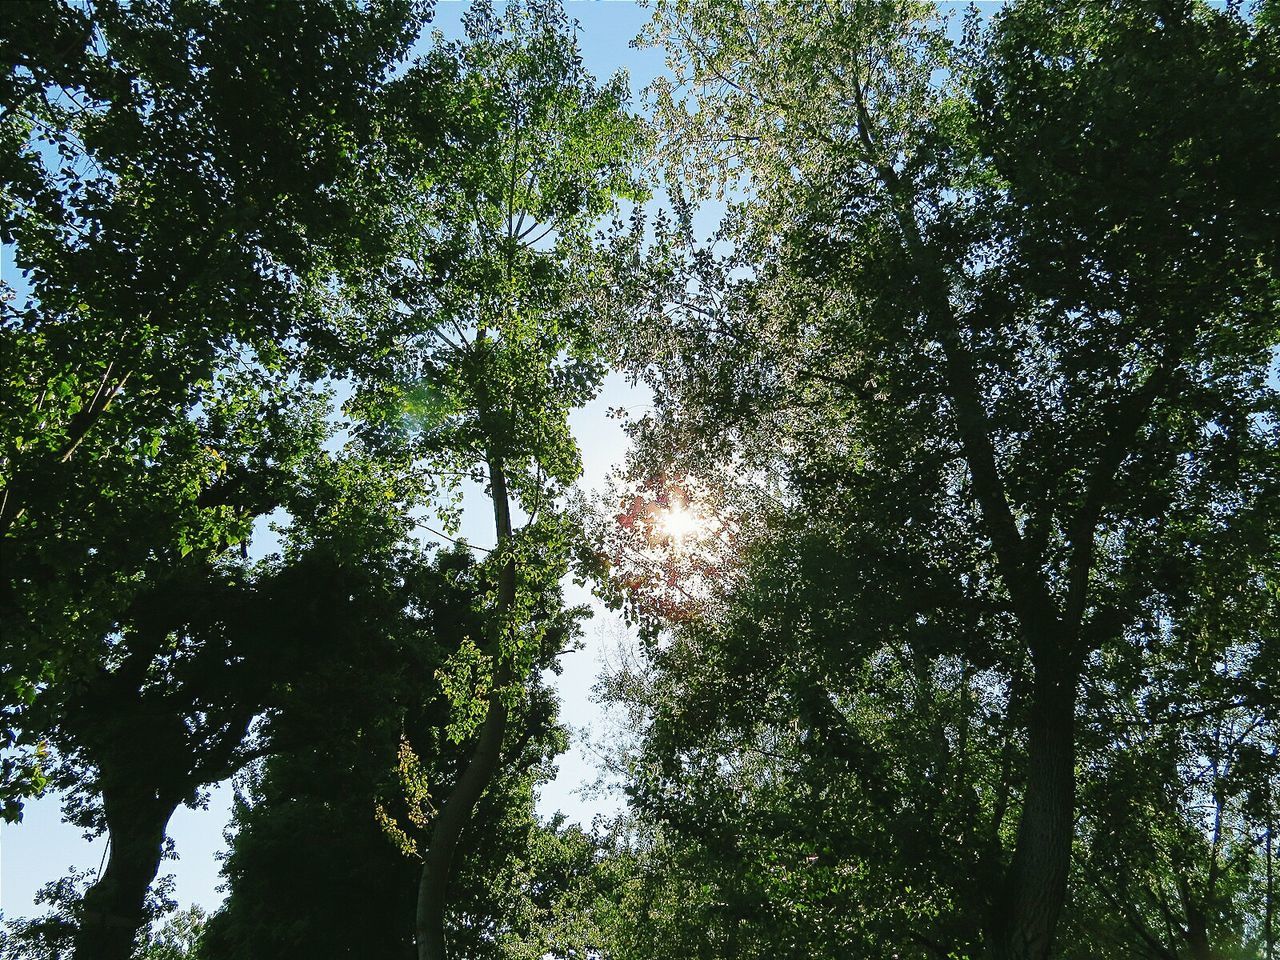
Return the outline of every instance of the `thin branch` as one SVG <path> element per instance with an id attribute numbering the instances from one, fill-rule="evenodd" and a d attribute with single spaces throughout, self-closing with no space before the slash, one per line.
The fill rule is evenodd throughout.
<path id="1" fill-rule="evenodd" d="M 492 553 L 495 548 L 486 547 L 455 538 L 444 533 L 436 529 L 423 521 L 414 521 L 413 526 L 422 528 L 434 535 L 460 546 L 475 550 L 482 551 L 486 553 Z"/>

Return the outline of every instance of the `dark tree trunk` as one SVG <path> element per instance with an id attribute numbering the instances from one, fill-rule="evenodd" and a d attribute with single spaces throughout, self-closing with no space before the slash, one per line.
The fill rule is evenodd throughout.
<path id="1" fill-rule="evenodd" d="M 1188 911 L 1188 919 L 1186 931 L 1186 939 L 1192 960 L 1219 960 L 1220 955 L 1213 947 L 1209 938 L 1207 923 L 1207 919 L 1203 911 L 1196 906 Z"/>
<path id="2" fill-rule="evenodd" d="M 1274 898 L 1273 842 L 1271 812 L 1270 806 L 1268 806 L 1268 825 L 1266 830 L 1265 851 L 1265 866 L 1266 870 L 1265 891 L 1265 917 L 1264 924 L 1265 960 L 1274 960 L 1273 956 L 1275 942 L 1273 930 Z"/>
<path id="3" fill-rule="evenodd" d="M 1039 657 L 1028 718 L 1028 746 L 1026 787 L 1013 856 L 991 918 L 990 952 L 994 960 L 1046 960 L 1050 955 L 1056 926 L 1065 902 L 1071 858 L 1075 797 L 1075 753 L 1074 718 L 1077 682 L 1076 673 L 1061 662 L 1065 657 Z"/>
<path id="4" fill-rule="evenodd" d="M 104 803 L 110 841 L 110 853 L 104 873 L 86 893 L 74 953 L 75 960 L 128 960 L 132 956 L 137 935 L 144 922 L 146 894 L 159 869 L 167 824 L 178 804 L 151 796 L 106 793 Z"/>

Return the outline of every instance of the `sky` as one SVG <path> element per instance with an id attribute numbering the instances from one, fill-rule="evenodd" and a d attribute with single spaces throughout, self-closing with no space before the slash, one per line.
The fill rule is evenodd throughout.
<path id="1" fill-rule="evenodd" d="M 543 788 L 538 809 L 543 816 L 562 810 L 571 819 L 588 825 L 596 814 L 617 809 L 617 799 L 582 797 L 576 789 L 596 780 L 596 766 L 585 747 L 608 720 L 591 698 L 591 689 L 600 671 L 603 657 L 612 657 L 627 635 L 618 618 L 594 602 L 595 615 L 584 630 L 585 648 L 562 657 L 563 673 L 554 679 L 562 700 L 561 719 L 574 733 L 572 749 L 559 759 L 557 780 Z M 0 826 L 0 911 L 6 919 L 40 912 L 33 902 L 39 887 L 76 869 L 99 868 L 106 850 L 106 837 L 86 842 L 79 830 L 61 822 L 59 797 L 51 795 L 27 804 L 22 824 Z M 222 901 L 219 854 L 226 849 L 225 834 L 233 791 L 228 783 L 213 789 L 207 810 L 179 809 L 168 826 L 178 859 L 162 863 L 161 874 L 175 875 L 175 896 L 182 907 L 194 903 L 211 910 Z M 629 0 L 567 0 L 567 10 L 580 23 L 580 40 L 585 66 L 602 81 L 623 68 L 630 74 L 632 92 L 637 94 L 665 69 L 661 51 L 633 49 L 630 44 L 648 18 L 648 12 Z M 608 377 L 599 398 L 572 415 L 571 424 L 584 456 L 584 489 L 599 488 L 610 468 L 622 462 L 627 441 L 617 420 L 605 418 L 606 408 L 620 406 L 642 413 L 646 395 L 615 374 Z M 492 542 L 487 503 L 467 503 L 470 521 L 464 521 L 463 535 L 477 544 Z M 450 39 L 460 35 L 459 21 L 466 4 L 457 0 L 441 0 L 433 23 Z M 574 586 L 565 596 L 569 604 L 592 603 L 588 592 Z M 12 259 L 6 254 L 0 264 L 4 278 L 13 284 Z"/>

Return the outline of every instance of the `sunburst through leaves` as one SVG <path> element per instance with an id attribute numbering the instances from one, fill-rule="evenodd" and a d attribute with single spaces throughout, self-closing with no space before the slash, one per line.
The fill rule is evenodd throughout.
<path id="1" fill-rule="evenodd" d="M 722 590 L 732 570 L 739 525 L 709 485 L 688 477 L 673 479 L 663 477 L 631 487 L 617 498 L 618 511 L 601 531 L 602 552 L 629 604 L 640 616 L 668 622 L 684 620 L 707 607 L 709 601 Z"/>

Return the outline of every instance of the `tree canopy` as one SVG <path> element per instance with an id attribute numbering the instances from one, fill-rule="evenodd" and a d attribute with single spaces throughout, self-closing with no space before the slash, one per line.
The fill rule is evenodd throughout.
<path id="1" fill-rule="evenodd" d="M 15 267 L 0 304 L 0 696 L 4 819 L 55 788 L 67 821 L 111 841 L 102 867 L 47 886 L 45 916 L 7 922 L 0 956 L 233 960 L 260 957 L 721 958 L 1274 960 L 1279 939 L 1274 832 L 1280 812 L 1280 15 L 1274 2 L 1012 0 L 996 9 L 941 9 L 923 0 L 657 0 L 638 43 L 663 50 L 668 68 L 635 104 L 626 74 L 598 79 L 586 68 L 572 9 L 554 0 L 473 1 L 447 37 L 426 0 L 57 0 L 0 8 L 0 175 L 5 253 Z M 627 658 L 599 678 L 597 698 L 622 721 L 605 750 L 626 809 L 585 829 L 534 809 L 568 741 L 553 677 L 588 616 L 566 590 L 577 578 L 637 631 Z M 170 817 L 235 778 L 221 908 L 176 912 L 163 871 Z M 579 490 L 584 454 L 570 418 L 597 399 L 611 371 L 646 391 L 647 411 L 624 419 L 631 449 L 603 492 Z"/>

